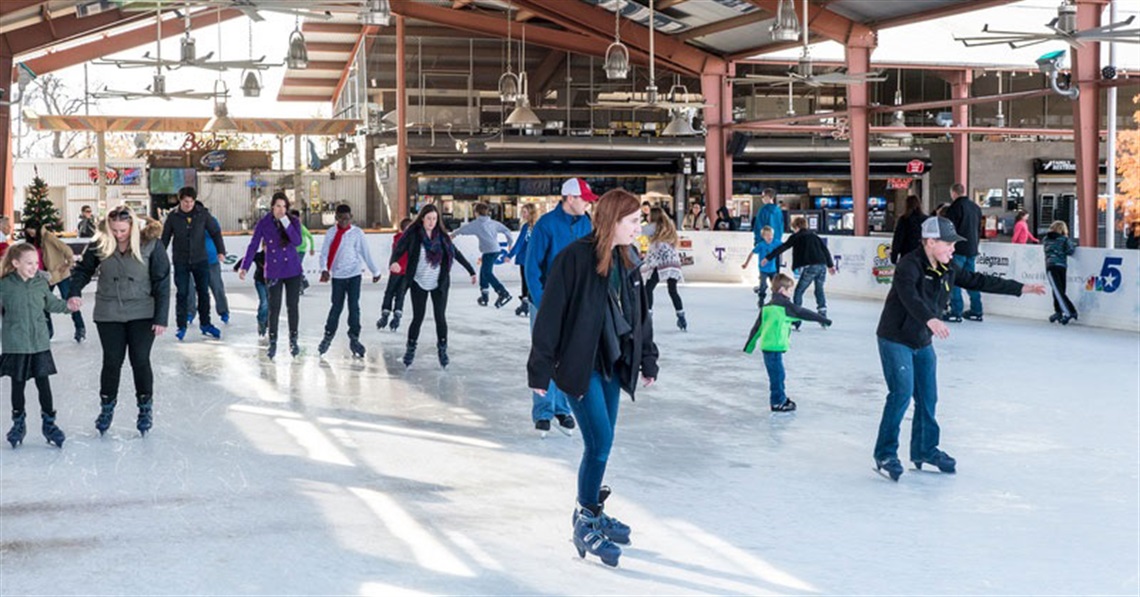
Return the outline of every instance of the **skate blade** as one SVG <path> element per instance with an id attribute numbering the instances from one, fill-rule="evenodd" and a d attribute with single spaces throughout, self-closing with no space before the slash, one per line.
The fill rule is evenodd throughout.
<path id="1" fill-rule="evenodd" d="M 573 429 L 568 429 L 559 425 L 555 428 L 560 432 L 567 437 L 573 437 Z"/>
<path id="2" fill-rule="evenodd" d="M 876 468 L 871 469 L 881 476 L 893 482 L 898 482 L 898 479 L 892 478 L 887 470 Z"/>

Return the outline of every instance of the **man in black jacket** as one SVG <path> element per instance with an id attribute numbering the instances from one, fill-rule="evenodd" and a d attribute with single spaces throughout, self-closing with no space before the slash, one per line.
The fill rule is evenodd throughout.
<path id="1" fill-rule="evenodd" d="M 915 402 L 909 457 L 916 467 L 929 463 L 945 473 L 956 472 L 956 460 L 938 449 L 940 432 L 935 416 L 937 398 L 936 373 L 936 357 L 932 344 L 932 335 L 945 340 L 950 331 L 938 315 L 946 305 L 952 285 L 976 291 L 1019 296 L 1026 292 L 1040 295 L 1045 293 L 1043 284 L 1026 284 L 961 269 L 952 259 L 955 243 L 964 240 L 947 218 L 933 216 L 924 221 L 922 228 L 922 246 L 899 260 L 877 329 L 879 353 L 889 391 L 880 424 L 874 455 L 877 470 L 896 481 L 904 470 L 897 456 L 900 426 L 913 395 Z"/>
<path id="2" fill-rule="evenodd" d="M 176 305 L 176 336 L 180 341 L 184 338 L 188 321 L 188 304 L 190 288 L 190 277 L 193 276 L 197 297 L 200 328 L 201 332 L 220 339 L 220 330 L 210 323 L 210 265 L 208 259 L 205 238 L 209 233 L 217 250 L 219 263 L 224 262 L 225 247 L 219 224 L 196 198 L 198 192 L 192 187 L 183 187 L 179 192 L 179 206 L 169 213 L 164 224 L 161 239 L 164 247 L 169 247 L 173 239 L 172 261 L 177 292 Z"/>
<path id="3" fill-rule="evenodd" d="M 982 212 L 979 206 L 966 196 L 965 187 L 960 183 L 955 183 L 951 188 L 952 203 L 946 209 L 944 215 L 955 227 L 964 238 L 956 244 L 953 259 L 959 269 L 970 272 L 975 272 L 975 261 L 979 251 L 978 247 L 981 228 Z M 972 290 L 968 291 L 970 306 L 969 311 L 962 312 L 964 307 L 960 287 L 953 287 L 950 297 L 950 310 L 944 320 L 955 322 L 959 322 L 964 318 L 979 322 L 983 320 L 983 309 L 980 293 Z"/>

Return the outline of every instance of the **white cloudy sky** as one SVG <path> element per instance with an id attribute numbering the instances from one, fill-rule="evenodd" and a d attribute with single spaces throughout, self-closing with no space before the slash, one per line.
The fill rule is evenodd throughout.
<path id="1" fill-rule="evenodd" d="M 897 62 L 952 63 L 1034 67 L 1034 60 L 1045 52 L 1065 46 L 1059 43 L 1044 44 L 1021 50 L 1000 46 L 965 48 L 952 37 L 980 32 L 985 22 L 996 28 L 1039 30 L 1056 14 L 1057 0 L 1026 0 L 1015 4 L 882 31 L 872 61 Z M 236 117 L 262 116 L 293 117 L 330 116 L 330 105 L 322 103 L 276 102 L 276 97 L 285 69 L 279 66 L 263 72 L 264 89 L 260 98 L 244 98 L 240 91 L 240 72 L 232 71 L 222 74 L 231 91 L 230 114 Z M 95 112 L 104 114 L 159 115 L 211 115 L 210 101 L 145 99 L 129 101 L 108 99 L 101 101 Z M 248 57 L 248 19 L 234 19 L 220 24 L 224 49 L 219 50 L 218 27 L 207 27 L 193 31 L 199 56 L 211 51 L 227 60 Z M 286 53 L 288 37 L 294 26 L 294 19 L 286 15 L 262 13 L 266 20 L 253 26 L 255 56 L 266 55 L 268 61 L 281 61 Z M 149 84 L 154 71 L 147 69 L 119 69 L 113 66 L 89 66 L 90 89 L 95 90 L 106 84 L 116 89 L 141 90 Z M 167 90 L 212 90 L 217 73 L 199 69 L 182 69 L 167 72 Z M 1130 70 L 1140 70 L 1140 52 L 1135 45 L 1118 44 L 1117 65 Z M 842 46 L 829 42 L 813 45 L 812 54 L 817 60 L 842 59 Z M 84 83 L 83 66 L 58 71 L 76 95 L 81 95 Z M 1124 0 L 1118 4 L 1118 19 L 1140 14 L 1140 1 Z M 164 57 L 177 58 L 180 36 L 164 40 L 162 50 Z M 154 43 L 113 56 L 121 58 L 136 58 L 154 47 Z M 799 54 L 798 48 L 768 56 L 793 58 Z"/>

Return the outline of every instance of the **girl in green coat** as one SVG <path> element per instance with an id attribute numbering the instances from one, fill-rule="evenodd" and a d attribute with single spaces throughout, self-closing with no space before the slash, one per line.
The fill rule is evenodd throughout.
<path id="1" fill-rule="evenodd" d="M 0 376 L 12 377 L 13 426 L 6 436 L 13 449 L 22 442 L 26 434 L 25 389 L 28 380 L 34 380 L 39 394 L 43 434 L 49 443 L 62 447 L 65 437 L 55 422 L 56 413 L 54 409 L 49 377 L 57 372 L 50 350 L 47 322 L 47 312 L 67 313 L 72 311 L 66 302 L 53 295 L 46 279 L 38 274 L 39 258 L 35 247 L 29 243 L 19 243 L 9 248 L 0 264 L 0 303 L 3 320 L 2 336 L 0 340 Z"/>

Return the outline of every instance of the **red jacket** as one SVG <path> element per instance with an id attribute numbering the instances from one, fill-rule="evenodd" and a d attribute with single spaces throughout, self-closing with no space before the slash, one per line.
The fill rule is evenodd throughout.
<path id="1" fill-rule="evenodd" d="M 401 275 L 407 273 L 407 261 L 408 259 L 406 251 L 398 260 L 400 267 Z M 394 252 L 397 244 L 403 236 L 405 232 L 399 232 L 394 235 L 392 246 Z"/>
<path id="2" fill-rule="evenodd" d="M 1016 223 L 1013 230 L 1012 243 L 1017 244 L 1025 244 L 1029 242 L 1040 243 L 1039 239 L 1035 238 L 1030 232 L 1026 220 L 1021 220 Z"/>

